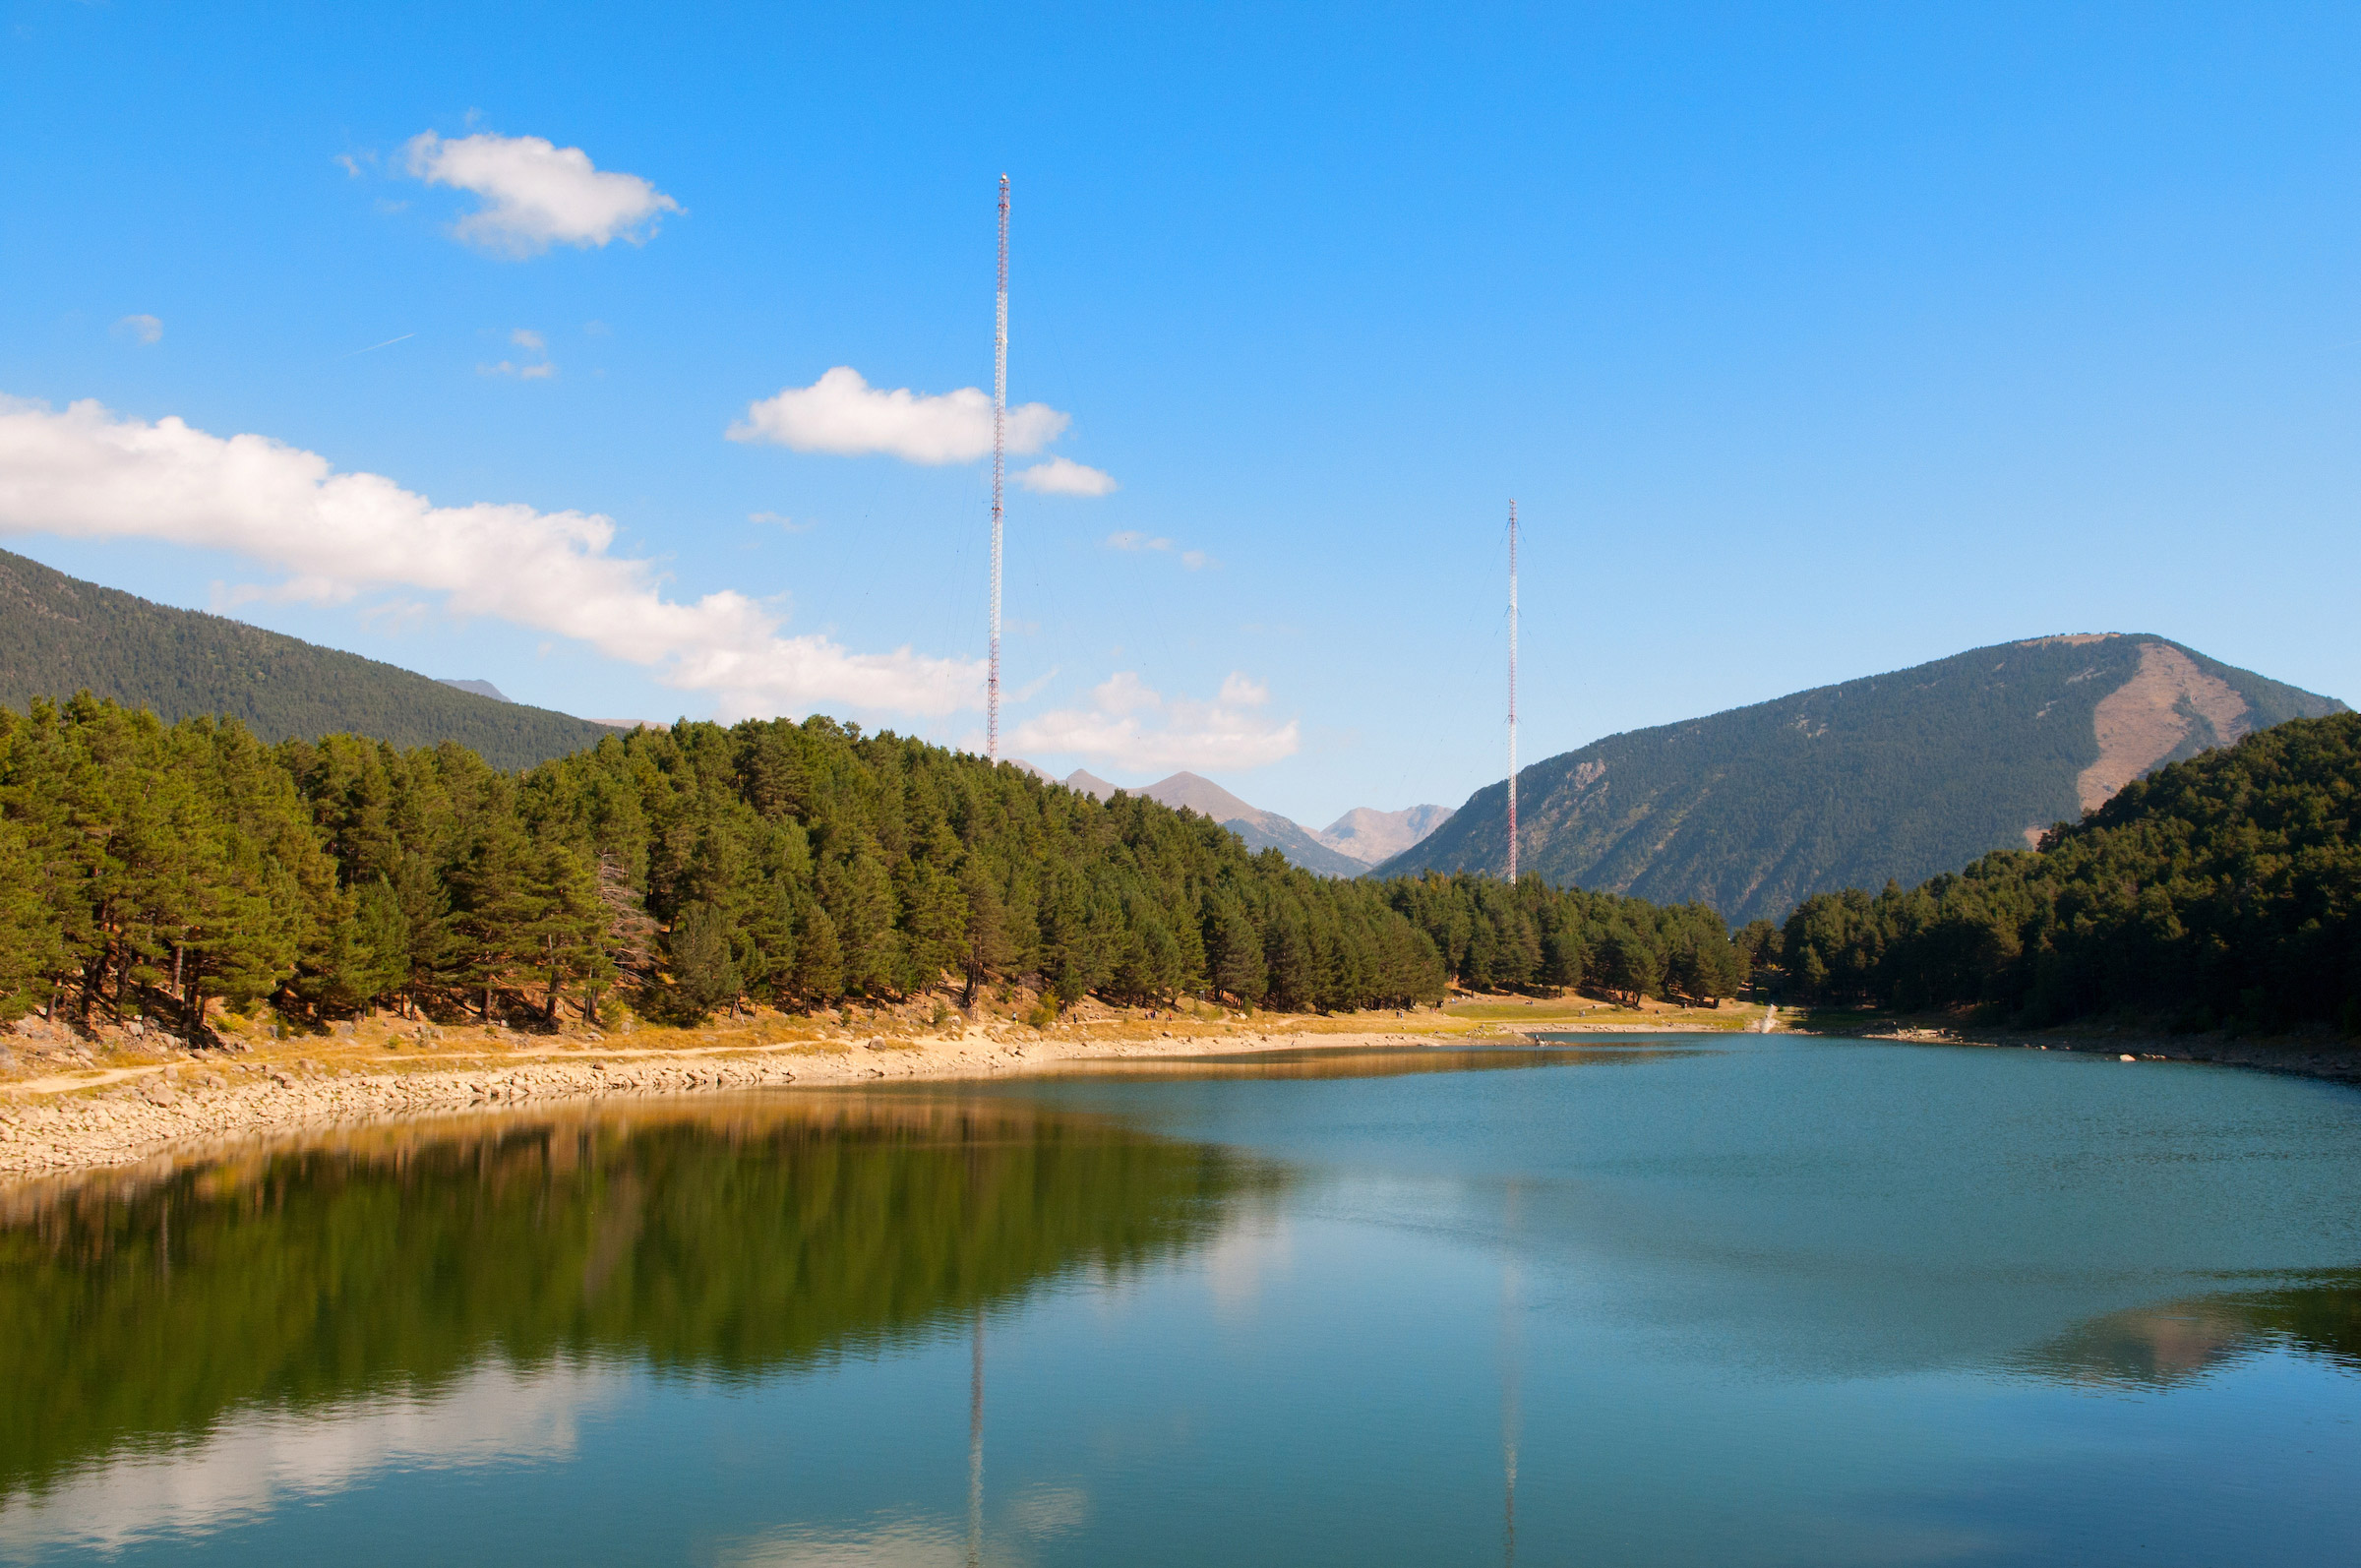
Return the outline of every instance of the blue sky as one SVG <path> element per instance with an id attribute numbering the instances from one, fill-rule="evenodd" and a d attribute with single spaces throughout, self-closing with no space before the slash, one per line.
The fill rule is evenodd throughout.
<path id="1" fill-rule="evenodd" d="M 0 380 L 15 443 L 0 442 L 0 529 L 8 546 L 79 574 L 593 717 L 825 710 L 960 745 L 981 740 L 973 673 L 985 645 L 987 466 L 729 439 L 757 405 L 847 366 L 879 392 L 990 388 L 994 180 L 1014 181 L 1010 398 L 1066 416 L 1041 452 L 1112 476 L 1105 496 L 1010 494 L 1004 750 L 1136 783 L 1187 764 L 1314 826 L 1357 805 L 1455 804 L 1502 771 L 1504 510 L 1513 495 L 1526 521 L 1524 755 L 2028 634 L 2149 630 L 2309 689 L 2361 697 L 2355 584 L 2361 12 L 2324 7 L 928 8 L 275 8 L 11 0 L 0 49 Z M 514 219 L 518 187 L 439 159 L 531 149 L 576 150 L 620 207 Z"/>

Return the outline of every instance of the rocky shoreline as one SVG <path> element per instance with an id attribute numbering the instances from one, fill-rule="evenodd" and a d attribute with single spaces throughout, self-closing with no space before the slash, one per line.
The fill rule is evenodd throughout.
<path id="1" fill-rule="evenodd" d="M 62 1176 L 164 1159 L 239 1141 L 403 1118 L 624 1097 L 667 1097 L 797 1087 L 858 1086 L 891 1081 L 984 1079 L 1050 1071 L 1084 1060 L 1253 1054 L 1307 1048 L 1464 1046 L 1539 1033 L 1650 1033 L 1652 1020 L 1542 1018 L 1486 1023 L 1429 1015 L 1401 1029 L 1369 1029 L 1348 1019 L 1201 1024 L 1171 1018 L 1155 1029 L 1118 1019 L 1051 1033 L 987 1024 L 939 1034 L 818 1039 L 704 1036 L 639 1045 L 628 1036 L 537 1042 L 486 1033 L 480 1051 L 459 1040 L 430 1054 L 369 1055 L 290 1042 L 258 1050 L 173 1054 L 163 1060 L 109 1066 L 87 1057 L 61 1060 L 70 1070 L 0 1084 L 0 1181 Z M 1781 1033 L 2004 1049 L 2040 1049 L 2145 1059 L 2207 1062 L 2361 1084 L 2361 1050 L 2327 1041 L 2261 1042 L 2092 1031 L 2015 1033 L 1888 1019 L 1850 1029 L 1779 1023 Z"/>
<path id="2" fill-rule="evenodd" d="M 1018 1040 L 973 1029 L 963 1034 L 917 1040 L 879 1037 L 863 1044 L 813 1043 L 636 1050 L 606 1044 L 457 1061 L 429 1060 L 375 1071 L 288 1057 L 140 1065 L 14 1084 L 0 1102 L 0 1179 L 43 1176 L 135 1164 L 190 1146 L 396 1117 L 623 1096 L 647 1097 L 932 1079 L 979 1079 L 1045 1070 L 1076 1059 L 1251 1053 L 1303 1047 L 1442 1045 L 1433 1035 L 1363 1032 L 1168 1033 L 1157 1038 L 1045 1037 Z"/>

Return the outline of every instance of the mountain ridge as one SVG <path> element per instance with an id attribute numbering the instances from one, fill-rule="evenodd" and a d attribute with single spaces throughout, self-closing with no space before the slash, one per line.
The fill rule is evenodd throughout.
<path id="1" fill-rule="evenodd" d="M 1533 764 L 1519 771 L 1519 867 L 1551 879 L 1671 903 L 1702 899 L 1734 923 L 1782 915 L 1807 894 L 1848 886 L 1913 885 L 1998 847 L 2024 847 L 2054 821 L 2073 819 L 2149 770 L 2284 720 L 2343 711 L 2344 703 L 2230 666 L 2154 633 L 2085 633 L 1991 645 L 1907 669 L 1818 688 L 1694 719 L 1621 733 Z M 1505 872 L 1504 780 L 1482 788 L 1427 839 L 1377 867 L 1379 876 L 1425 871 Z"/>
<path id="2" fill-rule="evenodd" d="M 1125 791 L 1177 809 L 1185 808 L 1230 827 L 1252 849 L 1274 848 L 1299 867 L 1328 876 L 1365 875 L 1382 856 L 1355 855 L 1327 835 L 1347 823 L 1361 822 L 1366 832 L 1404 832 L 1403 823 L 1423 814 L 1451 814 L 1443 807 L 1423 806 L 1386 814 L 1363 807 L 1348 813 L 1326 833 L 1315 833 L 1282 814 L 1255 807 L 1203 776 L 1183 770 L 1149 785 Z M 1103 800 L 1120 787 L 1078 768 L 1061 781 L 1067 787 Z"/>
<path id="3" fill-rule="evenodd" d="M 22 710 L 37 697 L 61 701 L 82 691 L 153 711 L 168 722 L 207 713 L 235 719 L 268 742 L 352 732 L 407 749 L 452 740 L 468 747 L 497 768 L 514 770 L 594 745 L 611 730 L 570 715 L 487 696 L 398 667 L 201 612 L 160 605 L 132 594 L 67 575 L 23 556 L 0 550 L 0 703 Z"/>

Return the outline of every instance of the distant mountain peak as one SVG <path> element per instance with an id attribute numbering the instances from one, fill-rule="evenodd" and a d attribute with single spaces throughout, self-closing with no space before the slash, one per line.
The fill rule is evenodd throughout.
<path id="1" fill-rule="evenodd" d="M 1136 792 L 1170 807 L 1188 809 L 1220 821 L 1247 820 L 1266 828 L 1277 822 L 1288 822 L 1287 818 L 1252 806 L 1215 783 L 1192 772 L 1180 771 Z"/>
<path id="2" fill-rule="evenodd" d="M 441 678 L 439 684 L 503 702 L 513 701 L 489 681 Z M 594 720 L 591 722 L 608 722 Z"/>
<path id="3" fill-rule="evenodd" d="M 1408 850 L 1436 830 L 1454 814 L 1451 809 L 1437 805 L 1421 805 L 1390 813 L 1361 807 L 1349 812 L 1314 836 L 1331 848 L 1373 867 Z"/>
<path id="4" fill-rule="evenodd" d="M 1355 877 L 1368 870 L 1368 863 L 1331 848 L 1318 837 L 1283 815 L 1253 806 L 1203 776 L 1183 770 L 1148 786 L 1127 788 L 1125 792 L 1176 809 L 1186 809 L 1229 827 L 1251 849 L 1275 848 L 1295 866 L 1331 877 Z M 1068 788 L 1105 802 L 1120 787 L 1078 768 L 1061 782 Z"/>

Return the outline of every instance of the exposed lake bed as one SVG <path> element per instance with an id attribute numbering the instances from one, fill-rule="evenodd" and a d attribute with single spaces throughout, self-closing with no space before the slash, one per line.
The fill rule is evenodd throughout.
<path id="1" fill-rule="evenodd" d="M 2319 1562 L 2361 1544 L 2350 1484 L 2361 1443 L 2361 1092 L 2293 1078 L 2075 1055 L 1739 1035 L 1631 1034 L 1523 1049 L 1361 1049 L 1061 1063 L 1054 1076 L 586 1102 L 367 1126 L 16 1190 L 7 1213 L 12 1454 L 0 1471 L 0 1556 L 127 1558 L 578 1561 L 1223 1561 L 1993 1562 Z"/>

